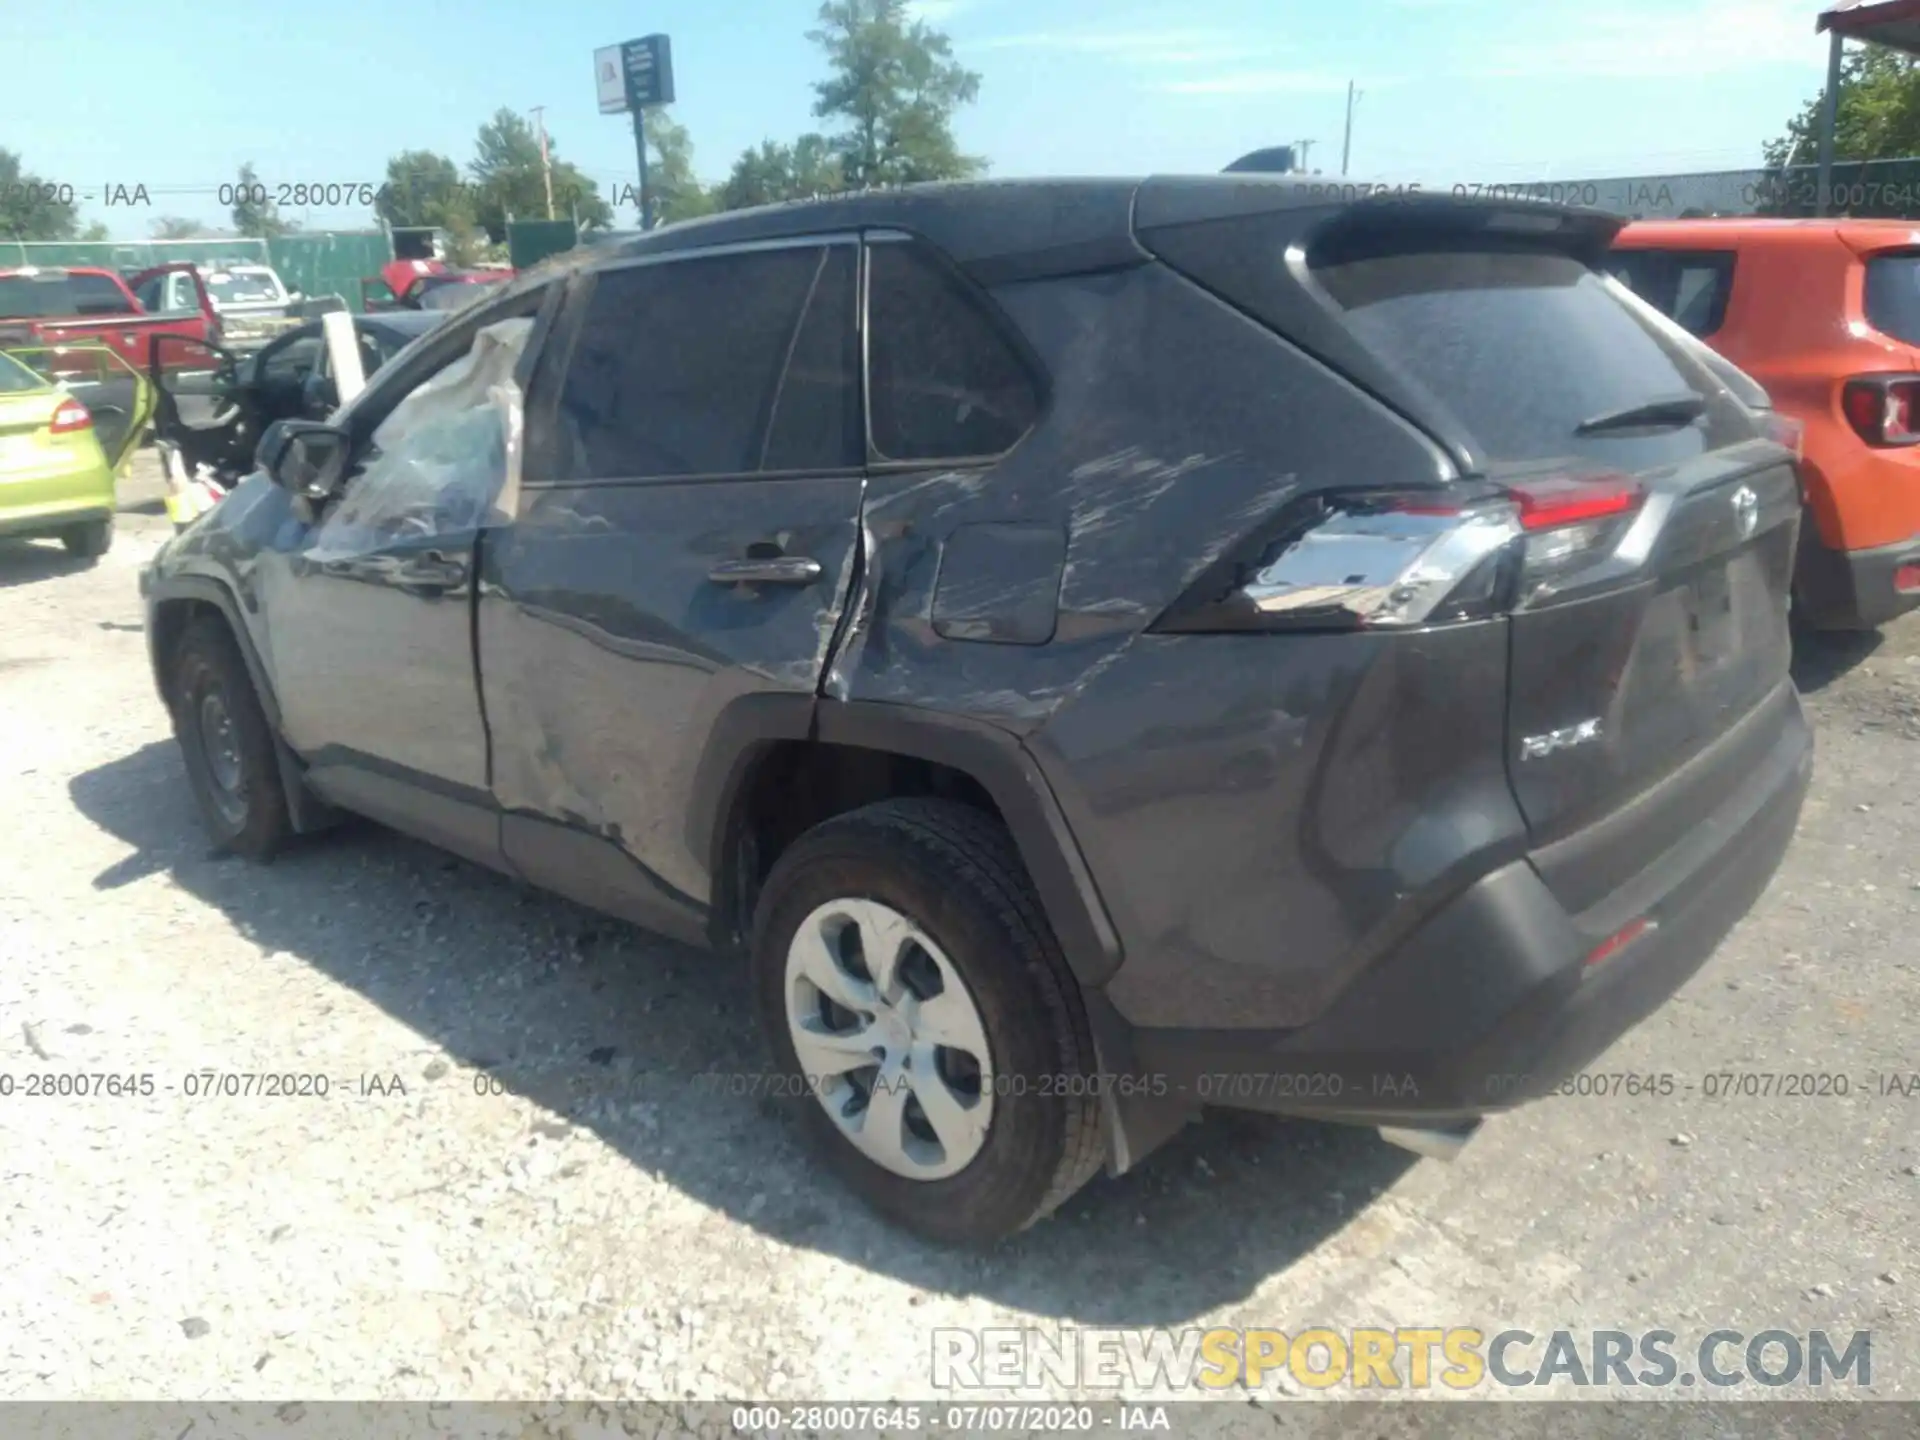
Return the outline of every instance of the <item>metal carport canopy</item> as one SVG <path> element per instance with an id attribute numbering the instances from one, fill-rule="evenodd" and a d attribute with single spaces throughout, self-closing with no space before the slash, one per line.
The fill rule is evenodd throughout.
<path id="1" fill-rule="evenodd" d="M 1827 81 L 1819 139 L 1816 214 L 1827 214 L 1831 188 L 1831 174 L 1843 44 L 1848 38 L 1878 44 L 1920 56 L 1920 0 L 1837 0 L 1819 15 L 1815 31 L 1831 33 Z"/>

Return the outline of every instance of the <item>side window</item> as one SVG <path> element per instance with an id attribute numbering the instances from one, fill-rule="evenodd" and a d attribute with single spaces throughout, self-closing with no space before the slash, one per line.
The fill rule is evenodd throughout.
<path id="1" fill-rule="evenodd" d="M 994 457 L 1011 448 L 1031 426 L 1039 411 L 1039 397 L 1028 369 L 966 282 L 945 268 L 916 243 L 880 243 L 870 247 L 868 311 L 870 429 L 877 460 L 926 461 Z"/>
<path id="2" fill-rule="evenodd" d="M 131 308 L 119 285 L 105 275 L 73 274 L 68 277 L 69 292 L 72 297 L 75 315 L 107 315 L 131 313 Z"/>
<path id="3" fill-rule="evenodd" d="M 517 476 L 510 474 L 506 437 L 516 423 L 521 401 L 513 377 L 534 325 L 532 316 L 498 318 L 470 333 L 467 346 L 446 356 L 429 374 L 415 376 L 375 425 L 337 506 L 328 513 L 311 554 L 357 552 L 413 538 L 460 533 L 479 526 Z"/>
<path id="4" fill-rule="evenodd" d="M 1647 249 L 1617 250 L 1607 258 L 1607 268 L 1636 294 L 1697 337 L 1706 338 L 1723 325 L 1731 289 L 1736 256 L 1732 251 L 1685 252 Z"/>
<path id="5" fill-rule="evenodd" d="M 817 413 L 834 398 L 832 325 L 823 317 L 824 338 L 802 325 L 811 299 L 832 305 L 837 261 L 825 245 L 695 258 L 607 270 L 597 276 L 569 356 L 555 415 L 561 479 L 615 479 L 749 473 L 776 463 L 782 468 L 817 462 L 821 445 L 851 438 Z M 780 382 L 804 348 L 809 357 L 790 396 Z"/>
<path id="6" fill-rule="evenodd" d="M 143 309 L 151 313 L 161 311 L 164 307 L 162 300 L 162 289 L 168 276 L 154 276 L 143 281 L 136 292 L 136 297 Z"/>
<path id="7" fill-rule="evenodd" d="M 303 379 L 308 371 L 312 369 L 323 350 L 324 341 L 322 335 L 306 335 L 291 340 L 274 353 L 266 358 L 262 367 L 262 379 L 274 381 L 294 381 Z"/>
<path id="8" fill-rule="evenodd" d="M 860 427 L 859 358 L 857 319 L 857 251 L 853 245 L 829 246 L 822 254 L 805 312 L 771 406 L 771 416 L 759 468 L 765 472 L 857 468 L 865 463 L 864 444 Z"/>

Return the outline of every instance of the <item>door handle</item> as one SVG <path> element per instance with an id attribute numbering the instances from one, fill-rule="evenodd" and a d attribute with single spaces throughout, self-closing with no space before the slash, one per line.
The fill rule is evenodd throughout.
<path id="1" fill-rule="evenodd" d="M 805 585 L 817 581 L 824 571 L 819 561 L 809 557 L 799 556 L 776 556 L 717 562 L 708 571 L 710 581 L 722 584 L 778 584 Z"/>

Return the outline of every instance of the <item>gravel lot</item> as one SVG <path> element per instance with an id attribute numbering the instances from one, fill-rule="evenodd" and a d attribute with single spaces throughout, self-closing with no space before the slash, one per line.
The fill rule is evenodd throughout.
<path id="1" fill-rule="evenodd" d="M 1819 645 L 1801 664 L 1821 736 L 1816 787 L 1787 866 L 1760 907 L 1684 993 L 1600 1062 L 1605 1071 L 1815 1070 L 1855 1076 L 1850 1099 L 1559 1098 L 1492 1123 L 1453 1167 L 1412 1160 L 1367 1133 L 1222 1115 L 1187 1131 L 1132 1176 L 1097 1183 L 1055 1219 L 986 1257 L 934 1252 L 879 1225 L 806 1165 L 796 1129 L 778 1107 L 701 1082 L 703 1072 L 756 1071 L 762 1062 L 738 966 L 657 940 L 366 825 L 319 837 L 266 869 L 208 855 L 146 665 L 135 572 L 166 534 L 163 519 L 131 513 L 111 554 L 88 570 L 50 546 L 0 543 L 0 976 L 0 1071 L 153 1074 L 155 1095 L 0 1099 L 0 1229 L 8 1259 L 0 1299 L 0 1398 L 928 1397 L 935 1326 L 1426 1326 L 1874 1331 L 1874 1394 L 1920 1399 L 1920 1099 L 1856 1093 L 1873 1071 L 1920 1072 L 1920 623 L 1907 621 L 1873 644 Z M 324 1073 L 327 1099 L 187 1098 L 185 1077 L 196 1071 Z"/>

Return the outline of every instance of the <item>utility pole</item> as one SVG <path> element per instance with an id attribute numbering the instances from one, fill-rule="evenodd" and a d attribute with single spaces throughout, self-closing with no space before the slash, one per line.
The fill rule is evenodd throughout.
<path id="1" fill-rule="evenodd" d="M 1354 82 L 1350 80 L 1348 90 L 1341 167 L 1340 173 L 1343 177 L 1348 175 L 1355 104 L 1363 93 L 1357 90 Z"/>
<path id="2" fill-rule="evenodd" d="M 544 123 L 544 106 L 535 106 L 530 109 L 536 120 L 545 189 L 546 215 L 548 220 L 554 219 L 554 212 L 550 157 Z"/>
<path id="3" fill-rule="evenodd" d="M 636 104 L 631 111 L 639 171 L 641 228 L 649 231 L 653 226 L 653 207 L 649 179 L 649 170 L 644 125 L 644 109 Z"/>

